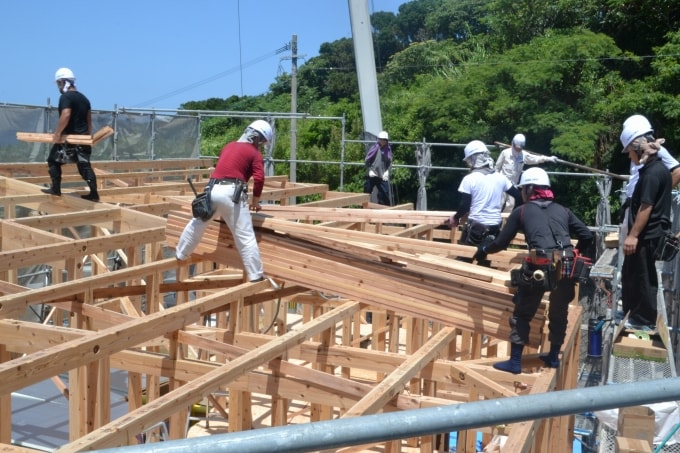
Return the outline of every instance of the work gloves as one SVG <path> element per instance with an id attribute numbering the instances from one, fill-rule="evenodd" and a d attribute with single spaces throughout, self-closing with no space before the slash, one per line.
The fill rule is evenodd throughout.
<path id="1" fill-rule="evenodd" d="M 388 181 L 389 177 L 389 170 L 385 170 L 383 174 L 382 175 L 382 180 L 386 182 Z M 378 176 L 375 171 L 371 169 L 368 174 L 369 177 L 373 178 Z"/>
<path id="2" fill-rule="evenodd" d="M 546 162 L 558 163 L 556 162 L 560 159 L 556 156 L 547 156 Z"/>

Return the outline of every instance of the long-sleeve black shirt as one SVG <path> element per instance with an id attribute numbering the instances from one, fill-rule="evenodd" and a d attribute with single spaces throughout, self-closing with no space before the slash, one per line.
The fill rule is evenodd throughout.
<path id="1" fill-rule="evenodd" d="M 578 241 L 577 248 L 583 253 L 588 253 L 593 242 L 594 236 L 587 226 L 567 208 L 551 200 L 531 200 L 512 211 L 501 231 L 494 241 L 485 248 L 486 253 L 494 253 L 506 249 L 518 232 L 523 231 L 529 249 L 537 249 L 550 250 L 571 246 L 571 237 L 574 236 Z"/>

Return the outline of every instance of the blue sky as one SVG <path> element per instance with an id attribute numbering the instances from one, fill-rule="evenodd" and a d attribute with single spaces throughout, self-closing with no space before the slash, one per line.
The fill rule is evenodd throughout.
<path id="1" fill-rule="evenodd" d="M 115 107 L 174 109 L 185 101 L 263 94 L 280 72 L 291 72 L 290 51 L 275 54 L 297 34 L 299 56 L 317 57 L 320 44 L 351 36 L 348 0 L 196 0 L 192 1 L 164 0 L 118 0 L 112 3 L 87 0 L 69 0 L 65 2 L 50 2 L 42 0 L 6 0 L 3 4 L 0 32 L 0 51 L 3 73 L 0 85 L 0 103 L 36 105 L 57 104 L 59 95 L 53 77 L 59 67 L 68 67 L 75 72 L 77 88 L 88 96 L 94 109 L 111 110 Z M 396 13 L 405 0 L 367 0 L 370 12 L 389 11 Z"/>

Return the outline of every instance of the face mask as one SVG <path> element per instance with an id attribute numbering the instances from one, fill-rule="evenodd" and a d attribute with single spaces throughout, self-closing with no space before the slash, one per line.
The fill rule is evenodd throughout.
<path id="1" fill-rule="evenodd" d="M 62 93 L 66 93 L 69 89 L 72 86 L 70 81 L 65 79 L 64 84 L 61 90 Z"/>

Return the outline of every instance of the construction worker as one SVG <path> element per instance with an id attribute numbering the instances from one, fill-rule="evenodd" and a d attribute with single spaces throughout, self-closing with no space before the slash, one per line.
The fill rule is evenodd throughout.
<path id="1" fill-rule="evenodd" d="M 264 279 L 263 265 L 250 214 L 248 210 L 248 198 L 245 192 L 239 197 L 242 187 L 247 187 L 248 179 L 253 178 L 253 195 L 250 199 L 250 210 L 255 211 L 262 210 L 259 202 L 265 179 L 263 158 L 259 148 L 272 140 L 273 132 L 271 126 L 265 120 L 256 120 L 249 125 L 238 140 L 227 144 L 222 150 L 210 180 L 210 195 L 212 205 L 230 229 L 249 281 L 259 281 Z M 179 239 L 176 251 L 176 258 L 182 260 L 187 260 L 200 241 L 209 223 L 198 218 L 193 218 L 185 227 Z M 236 201 L 232 199 L 237 190 Z"/>
<path id="2" fill-rule="evenodd" d="M 64 136 L 68 134 L 92 135 L 91 105 L 89 99 L 77 90 L 75 84 L 75 74 L 68 68 L 61 68 L 56 71 L 55 80 L 58 89 L 61 94 L 58 102 L 59 119 L 54 133 L 53 144 L 47 159 L 49 174 L 51 178 L 51 187 L 42 191 L 52 195 L 61 196 L 62 165 L 66 163 L 76 163 L 80 175 L 86 182 L 90 190 L 89 194 L 80 196 L 84 199 L 97 202 L 99 199 L 96 176 L 90 162 L 92 147 L 87 145 L 69 145 L 65 143 Z"/>
<path id="3" fill-rule="evenodd" d="M 566 264 L 576 256 L 570 239 L 573 234 L 578 240 L 577 249 L 588 255 L 594 242 L 592 231 L 568 209 L 555 201 L 547 173 L 539 167 L 533 167 L 523 173 L 519 183 L 524 204 L 512 211 L 496 240 L 487 245 L 479 246 L 475 259 L 485 259 L 486 255 L 506 249 L 518 232 L 523 230 L 530 253 L 523 262 L 522 269 L 514 271 L 513 283 L 517 283 L 517 290 L 513 298 L 515 304 L 510 323 L 511 331 L 509 340 L 511 344 L 510 359 L 493 365 L 497 369 L 515 374 L 521 373 L 521 360 L 524 346 L 529 340 L 530 324 L 546 291 L 550 291 L 548 312 L 550 349 L 549 353 L 539 356 L 548 367 L 555 368 L 559 366 L 558 356 L 566 334 L 568 307 L 575 295 L 575 281 L 566 275 L 561 277 L 556 275 L 554 263 L 556 255 L 565 262 L 559 268 L 569 275 Z"/>
<path id="4" fill-rule="evenodd" d="M 364 187 L 364 193 L 372 193 L 374 187 L 377 187 L 378 193 L 378 203 L 382 205 L 390 206 L 389 183 L 389 174 L 391 167 L 393 157 L 388 135 L 387 131 L 381 131 L 378 135 L 376 143 L 368 150 L 365 159 L 365 164 L 367 171 Z"/>
<path id="5" fill-rule="evenodd" d="M 501 205 L 503 194 L 509 193 L 521 203 L 521 195 L 518 189 L 504 176 L 494 170 L 493 166 L 494 162 L 486 145 L 481 140 L 473 140 L 467 144 L 464 150 L 464 160 L 470 169 L 470 173 L 463 178 L 459 186 L 460 200 L 458 210 L 449 220 L 450 228 L 457 228 L 463 218 L 467 217 L 461 236 L 457 243 L 476 246 L 486 241 L 490 242 L 499 233 L 502 221 L 501 214 Z M 490 262 L 486 261 L 477 263 L 490 266 Z M 463 258 L 459 258 L 464 261 L 472 261 Z"/>
<path id="6" fill-rule="evenodd" d="M 525 165 L 535 165 L 548 162 L 557 162 L 557 156 L 544 156 L 531 153 L 524 150 L 526 139 L 523 134 L 519 133 L 513 137 L 510 147 L 502 150 L 497 159 L 495 166 L 496 170 L 508 178 L 515 185 L 517 185 Z M 504 195 L 502 212 L 511 212 L 515 206 L 513 198 Z"/>
<path id="7" fill-rule="evenodd" d="M 631 168 L 637 167 L 637 179 L 630 200 L 629 212 L 627 218 L 627 231 L 623 244 L 624 259 L 621 276 L 622 288 L 621 294 L 623 312 L 628 314 L 626 328 L 641 330 L 655 330 L 657 317 L 658 278 L 655 264 L 656 258 L 655 252 L 659 243 L 670 230 L 671 224 L 672 178 L 658 151 L 657 142 L 652 133 L 649 123 L 638 119 L 625 124 L 620 137 L 624 152 L 631 160 Z"/>
<path id="8" fill-rule="evenodd" d="M 641 150 L 647 154 L 652 154 L 657 153 L 662 162 L 671 173 L 672 187 L 676 187 L 680 181 L 680 162 L 673 157 L 663 145 L 665 141 L 664 139 L 658 139 L 653 143 L 645 141 L 640 143 Z M 630 168 L 630 178 L 625 188 L 626 200 L 622 205 L 619 215 L 619 222 L 623 225 L 621 237 L 627 236 L 627 227 L 628 221 L 626 216 L 628 213 L 628 208 L 639 176 L 638 171 L 645 163 L 635 164 L 631 159 Z M 642 115 L 637 114 L 629 117 L 624 121 L 622 129 L 634 129 L 653 134 L 654 130 L 648 119 Z"/>

